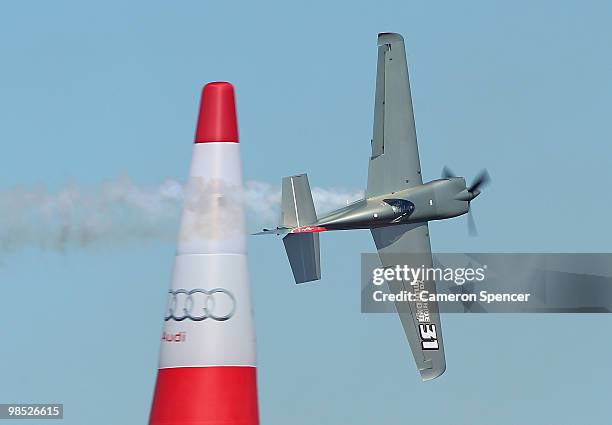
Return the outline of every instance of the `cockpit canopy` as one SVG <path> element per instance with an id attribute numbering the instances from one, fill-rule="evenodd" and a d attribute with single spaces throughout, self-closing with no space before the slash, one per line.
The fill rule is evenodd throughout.
<path id="1" fill-rule="evenodd" d="M 383 203 L 384 202 L 391 206 L 394 212 L 402 215 L 406 214 L 410 214 L 415 210 L 415 205 L 411 202 L 407 200 L 401 199 L 383 199 Z"/>

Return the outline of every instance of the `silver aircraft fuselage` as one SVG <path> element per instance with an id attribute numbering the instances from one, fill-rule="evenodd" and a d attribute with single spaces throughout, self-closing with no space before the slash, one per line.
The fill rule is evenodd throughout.
<path id="1" fill-rule="evenodd" d="M 466 186 L 465 179 L 461 177 L 441 179 L 400 191 L 360 200 L 324 215 L 311 225 L 327 230 L 372 229 L 372 228 L 450 218 L 462 215 L 469 211 L 469 202 L 481 193 L 479 191 L 469 192 Z"/>

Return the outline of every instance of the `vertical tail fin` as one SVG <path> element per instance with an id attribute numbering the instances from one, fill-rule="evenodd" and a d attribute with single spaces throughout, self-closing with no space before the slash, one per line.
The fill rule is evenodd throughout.
<path id="1" fill-rule="evenodd" d="M 282 178 L 282 189 L 280 227 L 296 228 L 316 223 L 317 218 L 308 179 L 306 174 Z M 301 283 L 320 279 L 320 260 L 319 233 L 291 233 L 282 238 L 296 283 Z"/>

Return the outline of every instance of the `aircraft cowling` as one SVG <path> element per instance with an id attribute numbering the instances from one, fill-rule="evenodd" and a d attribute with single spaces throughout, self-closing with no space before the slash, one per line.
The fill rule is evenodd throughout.
<path id="1" fill-rule="evenodd" d="M 454 217 L 467 213 L 469 206 L 468 202 L 457 198 L 457 195 L 466 190 L 465 178 L 452 178 L 448 179 L 435 180 L 424 185 L 422 189 L 411 194 L 410 199 L 416 206 L 414 213 L 410 217 L 410 221 L 423 221 L 436 220 Z"/>

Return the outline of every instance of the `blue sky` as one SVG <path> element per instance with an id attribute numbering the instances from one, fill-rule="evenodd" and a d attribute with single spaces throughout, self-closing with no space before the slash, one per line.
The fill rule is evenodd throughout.
<path id="1" fill-rule="evenodd" d="M 481 236 L 469 239 L 464 217 L 431 224 L 432 248 L 439 252 L 607 252 L 612 232 L 605 216 L 612 206 L 610 187 L 612 68 L 609 2 L 520 1 L 356 2 L 128 2 L 25 1 L 4 5 L 0 14 L 0 121 L 1 125 L 0 192 L 14 188 L 58 190 L 70 184 L 95 186 L 124 175 L 141 185 L 157 185 L 167 178 L 183 180 L 188 170 L 200 88 L 206 81 L 227 80 L 236 84 L 244 178 L 277 184 L 284 175 L 307 171 L 312 185 L 357 190 L 365 186 L 372 123 L 377 32 L 396 31 L 405 35 L 424 178 L 436 178 L 445 164 L 469 179 L 486 166 L 494 182 L 473 205 Z M 359 313 L 359 254 L 375 250 L 368 231 L 330 233 L 322 236 L 322 281 L 296 288 L 279 239 L 263 238 L 248 240 L 257 335 L 261 420 L 262 424 L 355 424 L 419 422 L 465 424 L 589 424 L 609 421 L 610 343 L 607 337 L 612 318 L 605 316 L 450 315 L 443 318 L 448 370 L 439 380 L 421 384 L 397 317 L 390 315 L 366 315 Z M 156 371 L 163 307 L 173 261 L 174 242 L 147 240 L 67 248 L 61 252 L 31 247 L 1 253 L 0 402 L 64 402 L 66 424 L 130 424 L 146 422 Z"/>

